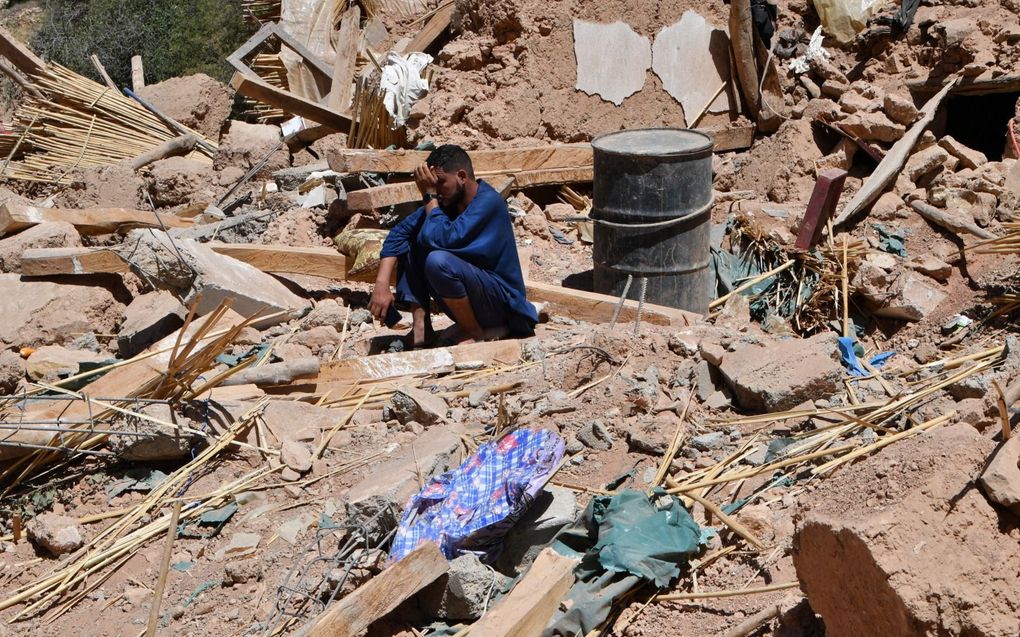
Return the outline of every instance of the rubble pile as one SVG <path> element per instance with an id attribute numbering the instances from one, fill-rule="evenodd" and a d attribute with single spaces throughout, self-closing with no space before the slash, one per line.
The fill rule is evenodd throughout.
<path id="1" fill-rule="evenodd" d="M 1020 397 L 1020 342 L 1017 331 L 1020 178 L 1020 32 L 1015 1 L 855 8 L 827 2 L 697 4 L 672 0 L 591 3 L 365 0 L 324 12 L 284 13 L 279 2 L 244 3 L 265 21 L 230 59 L 230 86 L 204 74 L 136 84 L 125 94 L 45 60 L 0 28 L 5 74 L 19 87 L 1 136 L 0 297 L 0 635 L 81 632 L 104 636 L 166 631 L 184 635 L 683 635 L 1017 635 L 1020 465 L 1013 407 Z M 541 318 L 532 337 L 407 349 L 408 311 L 389 327 L 375 323 L 368 305 L 388 229 L 421 204 L 412 171 L 444 142 L 464 145 L 476 170 L 507 201 L 527 291 Z M 649 127 L 692 127 L 712 137 L 711 301 L 706 314 L 640 301 L 640 281 L 621 299 L 592 291 L 600 179 L 591 140 L 602 132 Z"/>

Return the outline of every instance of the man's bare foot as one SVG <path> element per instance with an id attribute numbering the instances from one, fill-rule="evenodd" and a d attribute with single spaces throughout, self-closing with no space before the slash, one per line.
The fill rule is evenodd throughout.
<path id="1" fill-rule="evenodd" d="M 444 346 L 475 343 L 476 342 L 499 340 L 506 337 L 509 333 L 509 329 L 505 326 L 501 326 L 486 328 L 482 329 L 478 334 L 470 335 L 464 332 L 460 325 L 454 324 L 441 332 L 438 336 L 438 344 Z"/>

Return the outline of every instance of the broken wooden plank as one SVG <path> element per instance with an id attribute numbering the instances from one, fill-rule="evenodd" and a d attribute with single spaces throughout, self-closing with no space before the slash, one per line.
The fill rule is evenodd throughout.
<path id="1" fill-rule="evenodd" d="M 578 559 L 563 556 L 546 547 L 537 557 L 531 567 L 515 587 L 478 621 L 471 628 L 471 634 L 486 637 L 537 637 L 542 634 L 564 596 L 574 583 L 574 569 L 579 563 Z"/>
<path id="2" fill-rule="evenodd" d="M 521 340 L 504 340 L 465 344 L 453 346 L 369 356 L 332 362 L 324 364 L 315 380 L 318 383 L 327 383 L 373 381 L 411 376 L 440 374 L 453 372 L 458 364 L 476 361 L 488 366 L 496 362 L 511 364 L 518 362 L 521 355 Z"/>
<path id="3" fill-rule="evenodd" d="M 98 55 L 93 53 L 89 56 L 91 62 L 105 84 L 111 89 L 115 91 L 119 91 L 116 85 L 108 74 Z"/>
<path id="4" fill-rule="evenodd" d="M 402 559 L 387 568 L 356 590 L 333 604 L 322 616 L 300 630 L 297 634 L 303 637 L 354 637 L 362 633 L 374 622 L 392 611 L 403 602 L 448 571 L 449 563 L 436 544 L 428 541 Z"/>
<path id="5" fill-rule="evenodd" d="M 756 129 L 755 125 L 745 125 L 732 127 L 715 129 L 707 129 L 699 128 L 694 130 L 708 134 L 713 140 L 713 151 L 717 153 L 749 149 L 752 146 Z"/>
<path id="6" fill-rule="evenodd" d="M 352 211 L 364 211 L 418 201 L 422 198 L 415 182 L 401 182 L 349 192 L 347 199 L 348 209 Z M 476 177 L 482 177 L 492 184 L 507 176 L 514 178 L 513 190 L 537 186 L 590 182 L 593 177 L 593 168 L 589 167 L 565 168 L 517 172 L 506 175 L 487 175 L 476 173 Z"/>
<path id="7" fill-rule="evenodd" d="M 592 166 L 593 152 L 589 143 L 580 143 L 506 149 L 468 151 L 475 173 L 510 173 L 531 170 Z M 374 172 L 379 173 L 412 173 L 415 168 L 425 163 L 431 151 L 342 149 L 327 154 L 328 165 L 332 170 L 342 173 Z"/>
<path id="8" fill-rule="evenodd" d="M 134 225 L 148 227 L 184 228 L 194 226 L 193 220 L 179 218 L 174 215 L 119 208 L 100 208 L 78 209 L 44 208 L 9 201 L 0 206 L 0 236 L 5 236 L 36 225 L 49 222 L 65 222 L 74 225 L 81 234 L 90 235 L 105 234 L 115 232 L 123 225 Z"/>
<path id="9" fill-rule="evenodd" d="M 592 323 L 609 323 L 619 301 L 616 297 L 534 281 L 525 281 L 527 299 L 534 303 L 546 303 L 545 311 Z M 664 326 L 688 326 L 703 318 L 700 314 L 660 305 L 645 303 L 642 309 L 641 318 L 642 322 Z M 621 310 L 618 318 L 618 322 L 633 322 L 637 315 L 638 302 L 628 299 Z"/>
<path id="10" fill-rule="evenodd" d="M 841 213 L 832 223 L 835 228 L 854 218 L 877 199 L 896 178 L 910 155 L 917 141 L 934 119 L 937 112 L 942 103 L 956 82 L 947 85 L 921 108 L 921 118 L 914 123 L 901 139 L 896 142 Z"/>
<path id="11" fill-rule="evenodd" d="M 24 251 L 21 262 L 21 274 L 28 276 L 50 276 L 72 274 L 116 273 L 124 273 L 130 271 L 128 264 L 118 253 L 110 249 L 100 248 L 73 248 L 55 248 L 29 249 Z"/>
<path id="12" fill-rule="evenodd" d="M 220 386 L 250 385 L 278 385 L 290 383 L 294 380 L 317 376 L 320 371 L 320 362 L 318 358 L 311 357 L 292 359 L 275 363 L 271 363 L 257 367 L 249 367 L 241 370 L 222 381 Z"/>
<path id="13" fill-rule="evenodd" d="M 347 274 L 346 258 L 335 249 L 326 247 L 297 247 L 280 245 L 234 244 L 211 242 L 207 244 L 213 251 L 247 263 L 265 272 L 309 275 L 345 281 Z"/>
<path id="14" fill-rule="evenodd" d="M 440 6 L 419 32 L 404 48 L 402 52 L 406 54 L 426 51 L 450 26 L 455 9 L 456 2 L 449 2 L 444 5 Z"/>
<path id="15" fill-rule="evenodd" d="M 331 89 L 327 102 L 328 107 L 332 110 L 338 112 L 346 112 L 350 109 L 360 36 L 360 7 L 356 3 L 347 9 L 342 18 L 337 38 L 336 56 L 334 62 Z"/>
<path id="16" fill-rule="evenodd" d="M 20 42 L 6 29 L 0 27 L 0 55 L 7 58 L 13 65 L 23 73 L 30 75 L 44 74 L 46 70 L 46 63 Z"/>
<path id="17" fill-rule="evenodd" d="M 734 66 L 744 100 L 746 114 L 751 121 L 757 121 L 761 103 L 758 91 L 758 75 L 754 52 L 754 42 L 752 36 L 753 26 L 751 12 L 750 0 L 731 0 L 728 22 L 731 47 L 734 55 Z"/>
<path id="18" fill-rule="evenodd" d="M 230 84 L 236 91 L 246 96 L 279 108 L 292 115 L 301 116 L 340 131 L 348 131 L 350 126 L 350 117 L 271 85 L 256 75 L 238 71 L 233 74 Z"/>
<path id="19" fill-rule="evenodd" d="M 132 90 L 137 92 L 145 87 L 144 72 L 144 68 L 142 58 L 139 54 L 131 57 L 131 68 Z"/>

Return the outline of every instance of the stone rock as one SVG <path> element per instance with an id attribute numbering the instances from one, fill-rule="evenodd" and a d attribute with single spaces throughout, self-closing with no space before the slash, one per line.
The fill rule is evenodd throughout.
<path id="1" fill-rule="evenodd" d="M 961 164 L 965 168 L 975 169 L 987 163 L 987 157 L 981 152 L 970 148 L 957 141 L 951 136 L 945 134 L 938 142 L 939 146 L 946 150 L 951 155 L 959 159 Z"/>
<path id="2" fill-rule="evenodd" d="M 72 224 L 64 222 L 49 222 L 33 226 L 13 235 L 0 240 L 0 272 L 21 273 L 21 258 L 25 250 L 39 248 L 81 247 L 81 236 Z"/>
<path id="3" fill-rule="evenodd" d="M 920 118 L 920 113 L 911 99 L 891 93 L 887 93 L 884 97 L 883 105 L 883 109 L 886 115 L 894 121 L 905 126 L 909 126 Z"/>
<path id="4" fill-rule="evenodd" d="M 237 120 L 230 120 L 229 131 L 222 137 L 214 164 L 217 170 L 229 165 L 242 167 L 246 172 L 269 155 L 269 159 L 265 164 L 252 178 L 263 179 L 270 178 L 274 172 L 289 167 L 290 163 L 289 151 L 285 145 L 280 148 L 281 134 L 280 127 L 273 125 L 251 124 Z"/>
<path id="5" fill-rule="evenodd" d="M 92 352 L 79 350 L 72 350 L 59 346 L 42 346 L 34 351 L 27 360 L 25 366 L 28 377 L 33 380 L 49 383 L 78 373 L 80 364 L 85 363 L 98 363 L 111 360 L 109 356 L 101 355 Z"/>
<path id="6" fill-rule="evenodd" d="M 612 447 L 613 439 L 609 431 L 601 420 L 594 420 L 588 422 L 581 426 L 575 435 L 577 440 L 587 447 L 593 449 L 603 451 L 608 450 Z"/>
<path id="7" fill-rule="evenodd" d="M 696 390 L 698 399 L 703 402 L 716 391 L 716 387 L 712 377 L 711 367 L 708 361 L 702 360 L 696 365 L 695 370 Z"/>
<path id="8" fill-rule="evenodd" d="M 909 262 L 910 267 L 938 281 L 943 282 L 947 281 L 950 277 L 952 272 L 952 267 L 943 261 L 933 256 L 926 256 L 913 257 Z"/>
<path id="9" fill-rule="evenodd" d="M 280 458 L 285 465 L 295 471 L 301 474 L 305 473 L 311 469 L 312 465 L 312 458 L 310 450 L 304 445 L 296 441 L 291 440 L 287 440 L 282 443 Z"/>
<path id="10" fill-rule="evenodd" d="M 322 326 L 326 326 L 331 327 L 338 331 L 342 329 L 349 310 L 344 306 L 333 299 L 324 299 L 316 304 L 305 321 L 304 325 L 305 329 L 309 329 Z"/>
<path id="11" fill-rule="evenodd" d="M 146 85 L 138 92 L 142 97 L 148 100 L 168 116 L 213 141 L 219 140 L 221 130 L 228 120 L 232 108 L 234 93 L 228 86 L 203 73 L 171 78 L 158 83 Z"/>
<path id="12" fill-rule="evenodd" d="M 788 338 L 765 347 L 746 345 L 726 355 L 719 368 L 737 403 L 745 409 L 769 412 L 787 410 L 808 399 L 827 398 L 840 389 L 845 372 L 839 362 L 836 339 L 827 334 L 820 334 L 807 339 Z"/>
<path id="13" fill-rule="evenodd" d="M 456 621 L 478 619 L 492 603 L 493 598 L 509 584 L 510 579 L 481 563 L 476 555 L 468 553 L 449 561 L 449 572 L 422 591 L 419 598 L 421 607 L 429 616 Z"/>
<path id="14" fill-rule="evenodd" d="M 905 127 L 891 120 L 882 112 L 857 112 L 849 115 L 840 122 L 841 127 L 845 130 L 858 136 L 864 141 L 881 142 L 895 142 L 905 134 Z"/>
<path id="15" fill-rule="evenodd" d="M 252 326 L 260 329 L 283 322 L 305 310 L 309 304 L 271 276 L 248 264 L 217 253 L 194 240 L 177 238 L 172 241 L 164 232 L 148 230 L 131 232 L 128 239 L 136 243 L 131 267 L 145 278 L 186 294 L 184 301 L 189 306 L 197 300 L 195 308 L 199 316 L 212 312 L 224 299 L 232 298 L 232 309 L 243 316 L 250 317 L 256 314 L 280 314 L 273 318 L 256 320 Z"/>
<path id="16" fill-rule="evenodd" d="M 876 110 L 872 100 L 854 91 L 846 91 L 840 98 L 838 103 L 842 110 L 847 113 L 866 112 Z"/>
<path id="17" fill-rule="evenodd" d="M 447 425 L 439 425 L 427 429 L 413 441 L 413 451 L 411 444 L 401 445 L 392 459 L 375 465 L 366 477 L 352 486 L 347 494 L 349 515 L 352 511 L 363 511 L 366 506 L 377 512 L 386 502 L 398 513 L 411 496 L 419 491 L 418 474 L 425 481 L 460 464 L 459 452 L 461 445 L 460 430 Z M 371 502 L 361 504 L 363 500 Z"/>
<path id="18" fill-rule="evenodd" d="M 636 423 L 627 429 L 627 440 L 631 449 L 642 453 L 659 456 L 665 453 L 672 440 L 676 427 L 676 423 L 679 418 L 673 411 L 663 411 L 650 418 L 646 416 L 639 417 Z"/>
<path id="19" fill-rule="evenodd" d="M 5 395 L 9 395 L 15 392 L 20 382 L 25 376 L 25 367 L 24 360 L 18 354 L 13 351 L 5 349 L 0 351 L 0 394 Z"/>
<path id="20" fill-rule="evenodd" d="M 767 544 L 771 542 L 776 536 L 773 513 L 767 505 L 761 504 L 753 504 L 741 508 L 736 515 L 736 520 L 742 524 L 757 538 Z"/>
<path id="21" fill-rule="evenodd" d="M 979 479 L 979 483 L 990 501 L 1008 509 L 1014 514 L 1020 516 L 1020 466 L 1020 436 L 1013 436 L 1000 447 L 995 453 Z"/>
<path id="22" fill-rule="evenodd" d="M 124 321 L 118 334 L 118 347 L 120 355 L 124 358 L 130 358 L 154 343 L 177 330 L 183 325 L 187 310 L 174 295 L 167 291 L 158 291 L 136 296 L 124 311 Z"/>
<path id="23" fill-rule="evenodd" d="M 150 462 L 171 461 L 189 457 L 192 448 L 200 439 L 199 435 L 181 432 L 177 427 L 169 427 L 138 416 L 118 412 L 111 424 L 111 429 L 145 435 L 110 435 L 107 445 L 120 459 L 126 461 Z M 192 429 L 198 429 L 191 419 L 179 413 L 163 403 L 150 403 L 140 407 L 136 406 L 133 410 L 157 420 Z"/>
<path id="24" fill-rule="evenodd" d="M 340 334 L 335 327 L 328 325 L 320 325 L 297 333 L 291 340 L 292 343 L 308 347 L 316 355 L 325 348 L 330 347 L 335 348 L 340 341 Z"/>
<path id="25" fill-rule="evenodd" d="M 699 435 L 692 438 L 689 444 L 694 448 L 703 451 L 712 451 L 722 448 L 726 443 L 726 437 L 722 430 Z"/>
<path id="26" fill-rule="evenodd" d="M 713 410 L 718 410 L 726 408 L 731 405 L 731 400 L 726 394 L 726 393 L 720 390 L 721 391 L 716 391 L 707 397 L 703 404 L 707 408 Z"/>
<path id="27" fill-rule="evenodd" d="M 54 555 L 61 555 L 75 551 L 85 543 L 81 527 L 75 519 L 48 512 L 38 515 L 26 524 L 26 532 L 29 539 L 37 546 Z"/>
<path id="28" fill-rule="evenodd" d="M 0 307 L 0 345 L 6 348 L 69 343 L 76 334 L 91 332 L 112 333 L 124 307 L 117 297 L 127 296 L 122 287 L 116 294 L 102 285 L 112 281 L 105 277 L 81 276 L 51 280 L 22 279 L 18 274 L 0 274 L 0 295 L 5 301 Z"/>
<path id="29" fill-rule="evenodd" d="M 239 559 L 227 561 L 224 565 L 224 585 L 229 586 L 246 583 L 250 581 L 261 581 L 263 574 L 263 566 L 261 560 L 257 559 Z"/>
<path id="30" fill-rule="evenodd" d="M 889 191 L 882 194 L 872 206 L 871 212 L 874 217 L 881 219 L 890 219 L 894 217 L 899 209 L 906 205 L 902 198 L 893 191 Z"/>
<path id="31" fill-rule="evenodd" d="M 719 367 L 722 363 L 723 358 L 726 352 L 722 345 L 717 342 L 702 342 L 699 347 L 699 350 L 702 358 L 715 367 Z"/>
<path id="32" fill-rule="evenodd" d="M 217 197 L 212 185 L 216 182 L 216 173 L 209 164 L 184 157 L 171 157 L 155 162 L 147 167 L 149 193 L 156 207 L 169 207 L 195 203 L 199 201 L 210 203 Z"/>
<path id="33" fill-rule="evenodd" d="M 549 486 L 537 495 L 532 505 L 511 529 L 504 539 L 504 549 L 497 559 L 496 566 L 501 572 L 513 574 L 523 573 L 527 570 L 541 551 L 563 527 L 573 523 L 578 513 L 578 505 L 575 493 L 571 490 L 553 486 Z"/>
<path id="34" fill-rule="evenodd" d="M 427 427 L 441 422 L 445 419 L 448 412 L 448 405 L 442 397 L 416 388 L 408 387 L 402 387 L 393 394 L 387 406 L 390 414 L 385 418 L 394 418 L 402 424 L 411 421 L 416 421 Z"/>
<path id="35" fill-rule="evenodd" d="M 378 543 L 396 527 L 399 519 L 399 506 L 391 498 L 381 494 L 374 494 L 348 501 L 346 505 L 346 512 L 347 518 L 350 523 L 363 525 L 370 545 Z"/>
<path id="36" fill-rule="evenodd" d="M 915 183 L 923 176 L 937 169 L 948 159 L 949 155 L 941 146 L 933 146 L 916 153 L 909 157 L 904 168 L 904 173 Z"/>
<path id="37" fill-rule="evenodd" d="M 966 424 L 939 428 L 896 444 L 869 458 L 840 470 L 817 490 L 802 514 L 794 539 L 793 560 L 801 586 L 814 610 L 822 616 L 828 637 L 942 635 L 1004 636 L 1016 634 L 1018 609 L 1015 597 L 996 593 L 1020 588 L 1020 548 L 1016 518 L 1006 518 L 972 485 L 994 443 Z"/>
<path id="38" fill-rule="evenodd" d="M 907 321 L 919 321 L 932 312 L 946 298 L 946 294 L 926 281 L 922 275 L 912 271 L 899 271 L 888 273 L 865 262 L 858 270 L 853 282 L 853 287 L 870 303 L 872 312 L 879 316 Z"/>
<path id="39" fill-rule="evenodd" d="M 491 395 L 491 393 L 488 388 L 483 388 L 472 390 L 468 397 L 468 404 L 473 408 L 478 408 L 485 404 Z"/>

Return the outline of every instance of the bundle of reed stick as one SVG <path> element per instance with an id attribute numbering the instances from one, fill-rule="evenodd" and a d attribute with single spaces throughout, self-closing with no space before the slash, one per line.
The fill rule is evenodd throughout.
<path id="1" fill-rule="evenodd" d="M 281 19 L 282 3 L 280 0 L 242 0 L 241 5 L 244 17 L 248 20 L 255 23 L 260 24 L 268 22 L 277 22 Z"/>
<path id="2" fill-rule="evenodd" d="M 978 242 L 965 247 L 965 251 L 972 251 L 979 254 L 1020 254 L 1020 222 L 1007 222 L 1002 224 L 1004 229 L 1007 231 L 1003 236 Z"/>
<path id="3" fill-rule="evenodd" d="M 380 89 L 378 73 L 361 73 L 356 82 L 351 115 L 352 122 L 348 139 L 348 148 L 385 148 L 392 145 L 402 148 L 406 140 L 406 131 L 404 127 L 394 127 L 393 118 L 386 109 L 384 103 L 384 92 Z"/>
<path id="4" fill-rule="evenodd" d="M 14 132 L 17 139 L 0 171 L 0 176 L 38 182 L 67 183 L 69 173 L 76 168 L 110 165 L 135 157 L 180 135 L 139 103 L 57 64 L 50 64 L 46 73 L 31 78 L 46 98 L 27 95 L 17 112 Z M 212 152 L 199 146 L 188 157 L 211 164 Z M 215 143 L 190 130 L 214 149 Z"/>

